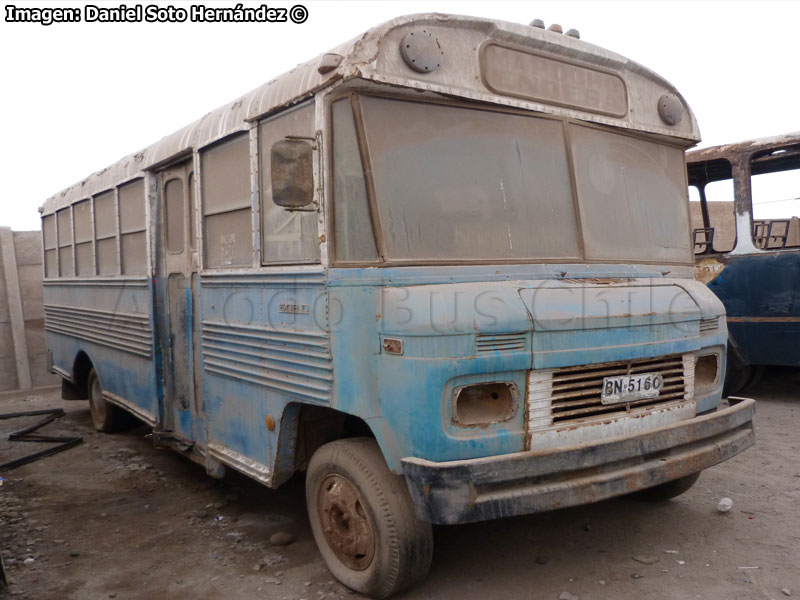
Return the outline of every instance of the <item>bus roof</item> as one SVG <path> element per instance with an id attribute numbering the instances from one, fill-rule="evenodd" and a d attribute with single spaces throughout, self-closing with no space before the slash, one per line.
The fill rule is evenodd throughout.
<path id="1" fill-rule="evenodd" d="M 800 144 L 800 131 L 796 131 L 779 135 L 752 139 L 728 144 L 724 144 L 692 151 L 687 154 L 687 163 L 694 163 L 718 159 L 719 158 L 728 158 L 736 155 L 747 154 L 773 148 L 779 148 L 783 146 Z"/>
<path id="2" fill-rule="evenodd" d="M 359 79 L 503 105 L 663 136 L 688 148 L 701 139 L 695 118 L 685 101 L 671 84 L 650 70 L 619 55 L 574 37 L 531 26 L 486 19 L 433 13 L 399 17 L 378 26 L 328 52 L 302 64 L 138 152 L 128 156 L 47 199 L 41 211 L 45 214 L 106 190 L 235 133 L 248 130 L 253 121 L 297 103 L 338 82 Z M 400 49 L 411 32 L 429 34 L 441 49 L 441 64 L 424 73 L 412 68 Z M 580 105 L 581 94 L 597 94 L 598 85 L 619 96 L 620 110 L 597 108 L 608 99 L 596 97 L 597 106 Z M 658 107 L 664 98 L 671 99 L 671 111 L 679 113 L 678 123 L 669 124 Z M 505 54 L 492 58 L 487 50 L 490 46 Z M 512 71 L 514 65 L 530 68 Z M 546 100 L 540 95 L 545 87 Z"/>

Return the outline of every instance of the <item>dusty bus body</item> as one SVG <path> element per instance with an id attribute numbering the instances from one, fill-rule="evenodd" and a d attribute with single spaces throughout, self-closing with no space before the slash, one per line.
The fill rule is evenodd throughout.
<path id="1" fill-rule="evenodd" d="M 800 366 L 800 302 L 797 298 L 800 287 L 800 141 L 800 131 L 774 137 L 751 140 L 694 151 L 687 154 L 688 183 L 697 191 L 696 217 L 693 230 L 698 280 L 706 283 L 725 305 L 729 327 L 729 355 L 727 384 L 732 393 L 752 382 L 766 365 Z M 782 218 L 764 218 L 756 213 L 759 209 L 775 207 Z"/>
<path id="2" fill-rule="evenodd" d="M 463 17 L 424 15 L 396 19 L 286 74 L 48 200 L 43 207 L 46 325 L 54 371 L 63 376 L 65 398 L 89 398 L 96 428 L 109 431 L 123 424 L 126 410 L 153 426 L 155 443 L 181 451 L 217 476 L 232 467 L 273 488 L 305 469 L 311 527 L 327 564 L 342 583 L 382 598 L 425 577 L 432 554 L 431 523 L 459 523 L 554 509 L 644 490 L 652 497 L 669 497 L 689 488 L 700 471 L 752 445 L 753 401 L 721 402 L 727 333 L 722 304 L 693 278 L 683 152 L 698 140 L 697 123 L 671 85 L 640 65 L 573 37 L 535 27 Z"/>

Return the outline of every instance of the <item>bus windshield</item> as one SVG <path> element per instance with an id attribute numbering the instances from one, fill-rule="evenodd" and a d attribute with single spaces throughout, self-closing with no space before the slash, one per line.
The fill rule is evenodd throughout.
<path id="1" fill-rule="evenodd" d="M 360 101 L 379 221 L 388 260 L 410 261 L 605 260 L 691 262 L 688 213 L 686 206 L 683 152 L 679 149 L 585 125 L 565 124 L 564 120 L 440 104 L 362 96 Z M 572 140 L 572 154 L 569 158 L 567 138 Z"/>

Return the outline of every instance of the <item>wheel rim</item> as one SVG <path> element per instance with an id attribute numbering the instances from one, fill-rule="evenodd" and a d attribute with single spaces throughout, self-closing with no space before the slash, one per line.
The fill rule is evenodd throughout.
<path id="1" fill-rule="evenodd" d="M 101 423 L 105 420 L 106 404 L 102 397 L 102 390 L 98 378 L 94 376 L 90 390 L 90 406 L 93 419 L 96 424 Z"/>
<path id="2" fill-rule="evenodd" d="M 375 550 L 375 536 L 373 526 L 360 493 L 349 480 L 339 474 L 330 474 L 322 481 L 318 494 L 317 512 L 327 544 L 342 563 L 353 570 L 364 570 L 372 563 Z"/>

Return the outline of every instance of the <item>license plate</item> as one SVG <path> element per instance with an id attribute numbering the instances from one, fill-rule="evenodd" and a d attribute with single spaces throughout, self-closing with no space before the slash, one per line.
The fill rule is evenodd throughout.
<path id="1" fill-rule="evenodd" d="M 601 398 L 601 404 L 611 404 L 658 397 L 663 384 L 663 376 L 659 373 L 645 373 L 641 374 L 609 377 L 604 377 Z"/>

